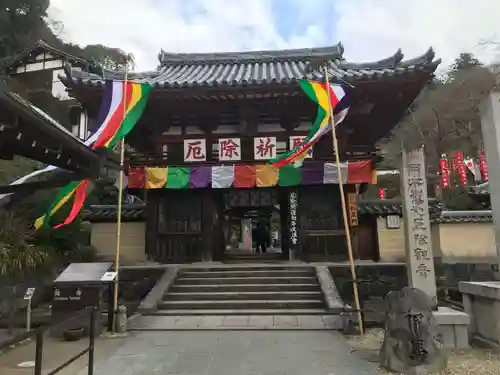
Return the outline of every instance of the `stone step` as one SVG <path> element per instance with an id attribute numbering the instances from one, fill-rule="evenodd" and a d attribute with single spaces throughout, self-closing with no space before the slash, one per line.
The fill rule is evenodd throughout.
<path id="1" fill-rule="evenodd" d="M 185 278 L 224 278 L 226 277 L 231 278 L 242 277 L 240 278 L 253 277 L 266 277 L 270 278 L 279 277 L 300 277 L 315 276 L 315 272 L 314 269 L 281 270 L 266 270 L 260 269 L 258 270 L 228 270 L 216 271 L 198 272 L 185 271 L 180 274 L 180 277 Z"/>
<path id="2" fill-rule="evenodd" d="M 318 282 L 316 277 L 267 277 L 237 277 L 199 278 L 192 277 L 186 278 L 180 276 L 175 282 L 176 285 L 201 285 L 209 283 L 214 284 L 266 284 L 270 283 L 275 284 L 314 284 Z"/>
<path id="3" fill-rule="evenodd" d="M 191 285 L 178 285 L 174 284 L 169 291 L 175 293 L 204 292 L 249 292 L 251 291 L 256 292 L 260 291 L 264 292 L 283 291 L 322 291 L 318 283 L 311 283 L 309 284 L 225 284 L 213 284 Z"/>
<path id="4" fill-rule="evenodd" d="M 261 291 L 255 292 L 243 292 L 239 291 L 237 292 L 201 292 L 181 293 L 169 292 L 164 297 L 165 302 L 166 301 L 216 301 L 247 300 L 271 300 L 275 301 L 282 300 L 321 300 L 324 294 L 320 291 L 293 291 L 265 292 Z"/>
<path id="5" fill-rule="evenodd" d="M 251 263 L 247 264 L 236 264 L 205 267 L 187 267 L 180 270 L 179 274 L 186 272 L 209 272 L 214 271 L 218 272 L 223 271 L 248 271 L 271 270 L 288 270 L 292 271 L 299 270 L 305 270 L 314 271 L 314 267 L 299 265 L 301 266 L 292 266 L 269 264 L 271 265 L 259 264 L 254 264 Z"/>
<path id="6" fill-rule="evenodd" d="M 244 250 L 229 250 L 231 251 L 226 251 L 224 254 L 225 258 L 230 257 L 253 257 L 259 259 L 261 259 L 273 257 L 282 257 L 283 255 L 279 252 L 271 252 L 267 251 L 266 253 L 260 253 L 252 251 Z"/>
<path id="7" fill-rule="evenodd" d="M 237 254 L 225 255 L 224 260 L 226 262 L 243 262 L 241 263 L 250 262 L 254 263 L 265 262 L 271 262 L 275 263 L 284 262 L 283 258 L 282 258 L 281 254 L 277 254 L 273 253 L 274 254 L 264 254 L 266 255 L 258 254 Z"/>
<path id="8" fill-rule="evenodd" d="M 331 315 L 325 308 L 317 308 L 315 309 L 238 309 L 179 309 L 159 310 L 146 313 L 141 315 L 148 316 L 199 316 L 201 315 L 214 316 L 247 315 L 252 316 L 283 315 L 295 315 L 299 316 L 304 315 Z"/>
<path id="9" fill-rule="evenodd" d="M 310 309 L 325 308 L 325 302 L 320 299 L 308 299 L 306 300 L 220 300 L 176 301 L 163 301 L 158 304 L 158 308 L 163 310 L 172 309 L 178 310 L 187 309 L 260 309 Z"/>

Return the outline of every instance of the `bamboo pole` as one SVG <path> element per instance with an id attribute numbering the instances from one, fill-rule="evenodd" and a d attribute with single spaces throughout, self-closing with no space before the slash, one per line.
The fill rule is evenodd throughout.
<path id="1" fill-rule="evenodd" d="M 352 245 L 349 222 L 348 221 L 345 195 L 342 180 L 342 173 L 340 165 L 340 158 L 338 148 L 338 144 L 335 125 L 333 115 L 333 110 L 330 98 L 329 79 L 327 67 L 327 63 L 324 64 L 324 73 L 329 109 L 329 122 L 332 128 L 333 147 L 336 161 L 339 188 L 341 200 L 343 219 L 346 237 L 351 274 L 353 281 L 353 286 L 355 307 L 357 311 L 360 333 L 364 335 L 364 330 L 360 306 L 358 290 Z"/>
<path id="2" fill-rule="evenodd" d="M 117 214 L 116 250 L 115 253 L 115 270 L 116 274 L 114 286 L 113 303 L 113 332 L 116 332 L 116 317 L 118 310 L 119 275 L 120 258 L 121 236 L 121 223 L 122 203 L 124 172 L 124 164 L 125 144 L 124 137 L 120 142 L 120 161 L 119 182 L 118 191 Z M 128 71 L 128 56 L 125 63 L 124 89 L 123 92 L 124 99 L 123 106 L 123 120 L 126 116 L 127 104 L 126 99 L 127 93 Z"/>

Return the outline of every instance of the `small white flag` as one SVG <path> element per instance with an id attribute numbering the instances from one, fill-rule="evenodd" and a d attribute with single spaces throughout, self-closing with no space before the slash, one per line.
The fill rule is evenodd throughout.
<path id="1" fill-rule="evenodd" d="M 474 177 L 475 181 L 480 181 L 481 179 L 481 174 L 479 168 L 474 161 L 474 159 L 472 158 L 467 158 L 465 159 L 464 160 L 464 165 L 470 170 Z"/>

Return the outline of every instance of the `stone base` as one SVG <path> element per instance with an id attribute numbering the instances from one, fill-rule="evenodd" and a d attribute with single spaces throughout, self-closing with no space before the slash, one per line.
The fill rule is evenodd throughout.
<path id="1" fill-rule="evenodd" d="M 459 282 L 459 290 L 462 294 L 463 298 L 464 308 L 468 315 L 470 316 L 471 322 L 469 329 L 469 333 L 473 338 L 492 345 L 498 347 L 500 346 L 500 326 L 498 323 L 498 317 L 500 313 L 500 281 L 493 281 L 489 282 Z"/>
<path id="2" fill-rule="evenodd" d="M 444 349 L 464 349 L 469 348 L 468 331 L 470 320 L 469 315 L 466 313 L 446 307 L 439 307 L 438 311 L 432 312 L 435 318 L 439 327 L 439 330 L 443 338 Z"/>

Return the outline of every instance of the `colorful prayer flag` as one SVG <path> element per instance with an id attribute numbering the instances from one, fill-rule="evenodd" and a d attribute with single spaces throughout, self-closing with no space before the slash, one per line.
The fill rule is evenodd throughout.
<path id="1" fill-rule="evenodd" d="M 332 115 L 330 108 L 332 112 L 340 101 L 344 98 L 345 93 L 342 87 L 338 85 L 334 85 L 305 80 L 300 80 L 299 84 L 308 97 L 318 104 L 318 113 L 315 121 L 309 133 L 300 145 L 289 151 L 271 160 L 271 162 L 276 168 L 280 168 L 286 165 L 293 164 L 298 167 L 302 165 L 303 160 L 308 156 L 308 152 L 319 139 L 331 129 L 330 118 Z M 332 118 L 335 127 L 344 120 L 347 114 L 348 108 L 346 108 Z M 328 88 L 330 95 L 330 104 L 328 101 Z"/>
<path id="2" fill-rule="evenodd" d="M 172 167 L 165 168 L 145 167 L 145 172 L 140 174 L 142 176 L 147 176 L 145 180 L 140 179 L 139 184 L 135 184 L 133 188 L 162 189 L 205 188 L 209 187 L 216 188 L 242 188 L 309 185 L 338 184 L 338 169 L 336 164 L 331 162 L 316 162 L 312 161 L 299 168 L 289 165 L 277 169 L 272 164 L 208 166 L 186 167 L 182 168 Z M 365 161 L 341 162 L 339 166 L 341 171 L 343 184 L 377 183 L 373 180 L 374 172 L 370 159 Z M 138 169 L 133 173 L 139 175 Z"/>
<path id="3" fill-rule="evenodd" d="M 108 81 L 106 83 L 98 119 L 101 123 L 97 132 L 91 137 L 94 139 L 91 148 L 95 149 L 99 147 L 112 148 L 120 142 L 133 129 L 143 112 L 152 89 L 152 87 L 148 84 L 120 81 Z M 61 207 L 75 194 L 75 198 L 70 213 L 63 223 L 53 228 L 55 229 L 71 223 L 82 209 L 86 196 L 89 179 L 72 182 L 62 189 L 45 215 L 39 218 L 35 222 L 35 226 L 38 230 L 41 226 L 47 226 L 50 218 Z"/>

